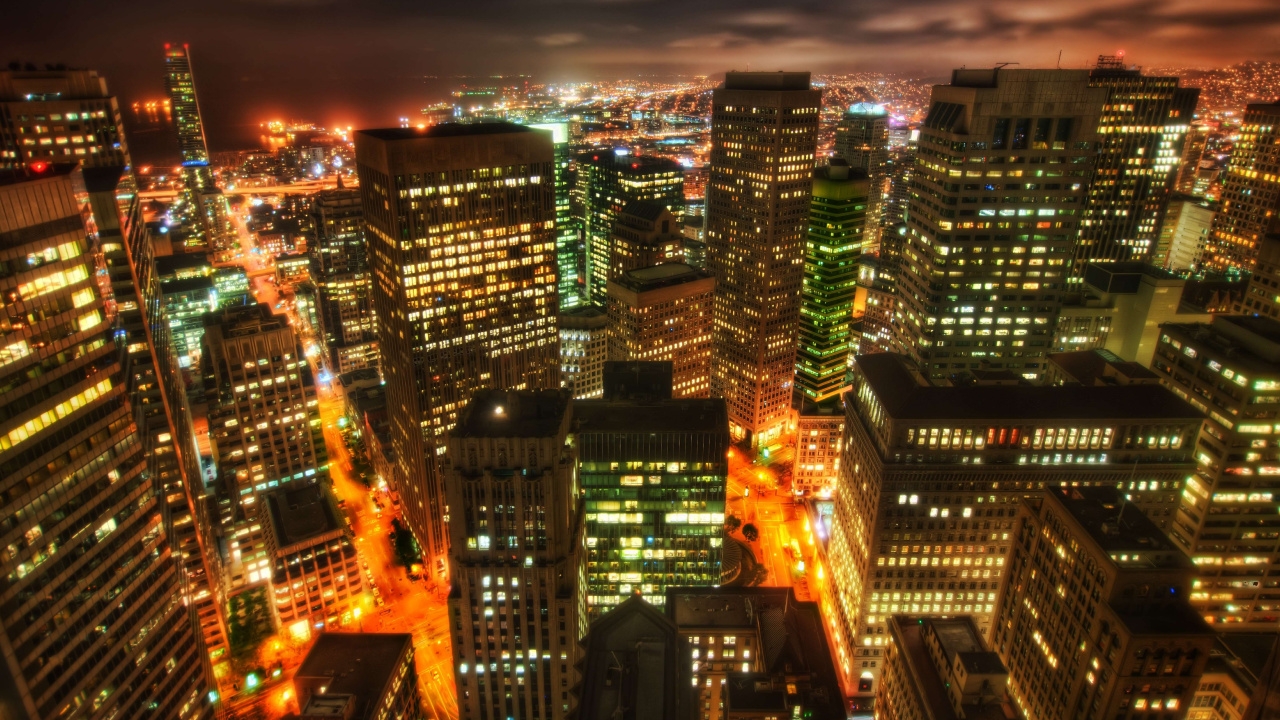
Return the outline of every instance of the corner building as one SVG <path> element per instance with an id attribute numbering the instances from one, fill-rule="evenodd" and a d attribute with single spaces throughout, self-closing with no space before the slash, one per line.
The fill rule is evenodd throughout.
<path id="1" fill-rule="evenodd" d="M 879 354 L 857 357 L 853 388 L 846 398 L 846 418 L 831 534 L 826 550 L 836 658 L 849 686 L 861 693 L 875 693 L 890 615 L 906 613 L 925 616 L 971 615 L 983 633 L 988 629 L 1007 560 L 1018 502 L 1050 485 L 1120 487 L 1162 530 L 1171 527 L 1186 480 L 1195 470 L 1193 449 L 1203 421 L 1197 411 L 1159 386 L 1082 387 L 1015 385 L 933 386 L 903 355 Z"/>
<path id="2" fill-rule="evenodd" d="M 1026 717 L 1041 720 L 1100 720 L 1186 717 L 1216 638 L 1186 602 L 1194 566 L 1149 519 L 1116 488 L 1054 488 L 1025 501 L 1014 534 L 1006 581 L 990 636 L 992 646 L 1009 671 L 1009 693 Z"/>
<path id="3" fill-rule="evenodd" d="M 728 72 L 724 85 L 713 92 L 710 169 L 707 191 L 707 266 L 716 280 L 711 395 L 727 400 L 732 434 L 763 446 L 782 434 L 790 412 L 795 371 L 803 264 L 822 91 L 811 88 L 809 72 Z"/>
<path id="4" fill-rule="evenodd" d="M 583 520 L 576 476 L 576 457 L 571 432 L 571 398 L 569 390 L 509 391 L 489 390 L 477 392 L 451 433 L 444 468 L 444 490 L 453 513 L 449 527 L 452 589 L 448 601 L 453 633 L 453 665 L 461 717 L 470 720 L 499 720 L 510 717 L 536 719 L 563 718 L 568 712 L 579 638 L 585 632 Z"/>
<path id="5" fill-rule="evenodd" d="M 907 231 L 896 274 L 907 351 L 917 357 L 932 378 L 981 367 L 1009 370 L 1032 379 L 1041 375 L 1072 264 L 1095 158 L 1099 119 L 1108 90 L 1092 86 L 1088 70 L 1028 70 L 1024 69 L 954 70 L 951 84 L 934 86 L 930 109 L 921 131 L 907 217 Z"/>
<path id="6" fill-rule="evenodd" d="M 438 581 L 445 577 L 449 507 L 444 503 L 437 464 L 445 450 L 444 437 L 473 393 L 481 388 L 554 389 L 559 387 L 554 155 L 550 133 L 507 123 L 441 124 L 425 130 L 401 129 L 369 130 L 356 133 L 356 154 L 369 247 L 373 304 L 389 402 L 390 430 L 398 469 L 391 481 L 401 500 L 408 525 L 422 548 L 429 576 Z"/>

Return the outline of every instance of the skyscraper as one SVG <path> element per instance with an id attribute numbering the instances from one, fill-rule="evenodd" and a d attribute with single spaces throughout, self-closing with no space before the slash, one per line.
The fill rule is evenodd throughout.
<path id="1" fill-rule="evenodd" d="M 843 159 L 851 169 L 864 171 L 869 182 L 867 209 L 867 228 L 864 234 L 864 242 L 878 249 L 885 213 L 888 185 L 889 118 L 885 106 L 871 103 L 856 103 L 847 109 L 835 128 L 834 149 L 836 158 Z"/>
<path id="2" fill-rule="evenodd" d="M 1007 582 L 1003 585 L 990 637 L 992 646 L 1008 669 L 1008 692 L 1027 718 L 1107 720 L 1137 712 L 1146 716 L 1185 717 L 1214 643 L 1214 634 L 1186 603 L 1195 566 L 1150 519 L 1113 487 L 1082 488 L 1057 486 L 1023 502 L 1011 540 Z"/>
<path id="3" fill-rule="evenodd" d="M 666 393 L 648 393 L 641 375 L 666 363 L 608 364 L 604 399 L 575 401 L 573 412 L 580 481 L 585 505 L 587 607 L 593 619 L 637 593 L 656 606 L 664 603 L 667 587 L 719 585 L 721 577 L 722 526 L 724 522 L 729 434 L 724 402 L 719 399 L 670 399 L 671 368 L 665 367 Z M 621 366 L 627 385 L 625 398 L 611 381 L 609 369 Z"/>
<path id="4" fill-rule="evenodd" d="M 841 160 L 837 159 L 814 172 L 808 234 L 805 246 L 799 338 L 795 369 L 798 388 L 807 400 L 819 401 L 838 396 L 845 387 L 851 351 L 856 350 L 857 339 L 853 338 L 851 325 L 862 251 L 867 239 L 867 229 L 875 221 L 869 214 L 871 184 L 864 171 L 852 169 Z"/>
<path id="5" fill-rule="evenodd" d="M 330 365 L 335 374 L 368 366 L 368 357 L 377 357 L 375 328 L 370 296 L 370 277 L 367 258 L 367 245 L 359 189 L 339 188 L 316 194 L 312 207 L 312 220 L 315 240 L 308 249 L 311 259 L 311 269 L 317 292 L 317 311 Z"/>
<path id="6" fill-rule="evenodd" d="M 685 239 L 681 231 L 679 220 L 660 203 L 649 201 L 634 201 L 626 205 L 618 215 L 612 230 L 608 276 L 610 280 L 618 279 L 626 272 L 664 263 L 685 262 Z"/>
<path id="7" fill-rule="evenodd" d="M 600 397 L 603 391 L 603 367 L 608 355 L 608 317 L 604 311 L 589 305 L 584 305 L 570 311 L 560 313 L 558 320 L 559 330 L 562 387 L 570 391 L 573 397 L 581 399 Z"/>
<path id="8" fill-rule="evenodd" d="M 922 361 L 922 371 L 934 377 L 986 366 L 1034 378 L 1042 371 L 1043 355 L 1050 349 L 1054 325 L 1074 257 L 1080 214 L 1086 201 L 1101 114 L 1108 90 L 1092 85 L 1089 71 L 998 69 L 953 71 L 951 84 L 934 86 L 930 110 L 922 128 L 905 241 L 896 278 L 907 350 Z"/>
<path id="9" fill-rule="evenodd" d="M 1083 212 L 1073 274 L 1077 281 L 1087 261 L 1152 261 L 1168 200 L 1176 181 L 1184 144 L 1195 110 L 1199 89 L 1179 87 L 1179 78 L 1143 75 L 1139 68 L 1125 66 L 1119 57 L 1101 56 L 1090 74 L 1090 86 L 1105 88 L 1108 93 L 1098 126 L 1098 150 Z"/>
<path id="10" fill-rule="evenodd" d="M 707 226 L 708 268 L 716 279 L 712 383 L 712 396 L 726 398 L 732 432 L 760 445 L 782 434 L 791 405 L 797 344 L 804 249 L 822 92 L 810 88 L 808 72 L 729 72 L 723 86 L 713 92 L 710 171 L 707 189 Z"/>
<path id="11" fill-rule="evenodd" d="M 193 229 L 205 243 L 216 261 L 225 262 L 233 258 L 237 250 L 237 239 L 230 227 L 226 200 L 216 183 L 211 170 L 203 126 L 198 105 L 188 45 L 179 47 L 165 44 L 165 78 L 182 160 L 185 191 L 183 198 L 188 205 L 187 217 L 195 222 Z"/>
<path id="12" fill-rule="evenodd" d="M 98 236 L 87 184 L 75 165 L 53 165 L 37 173 L 5 173 L 0 182 L 1 291 L 10 311 L 4 350 L 0 352 L 0 495 L 7 549 L 1 564 L 8 602 L 0 612 L 0 634 L 7 649 L 0 661 L 0 716 L 38 719 L 92 712 L 120 717 L 161 716 L 187 719 L 210 716 L 206 694 L 211 686 L 180 557 L 167 527 L 167 492 L 181 488 L 172 478 L 152 475 L 166 466 L 150 436 L 157 415 L 133 400 L 133 373 L 150 373 L 148 348 L 127 345 L 108 262 L 129 265 L 120 236 L 111 237 L 106 248 Z"/>
<path id="13" fill-rule="evenodd" d="M 1203 261 L 1204 267 L 1212 271 L 1236 273 L 1252 271 L 1260 244 L 1266 235 L 1280 234 L 1280 174 L 1275 170 L 1280 164 L 1280 103 L 1248 105 L 1225 173 L 1219 211 L 1215 216 Z"/>
<path id="14" fill-rule="evenodd" d="M 584 302 L 584 290 L 578 270 L 581 264 L 580 251 L 580 227 L 577 219 L 573 217 L 570 198 L 570 177 L 569 130 L 567 122 L 530 124 L 534 128 L 552 133 L 555 169 L 556 254 L 558 278 L 557 288 L 560 311 L 574 308 Z"/>
<path id="15" fill-rule="evenodd" d="M 450 509 L 450 576 L 455 589 L 450 598 L 454 669 L 461 718 L 564 718 L 569 708 L 568 688 L 573 685 L 579 638 L 585 631 L 583 519 L 575 473 L 571 396 L 566 390 L 521 391 L 483 390 L 475 393 L 449 437 L 442 482 Z"/>
<path id="16" fill-rule="evenodd" d="M 660 205 L 680 219 L 684 211 L 683 168 L 673 160 L 650 156 L 632 155 L 622 147 L 613 151 L 596 152 L 580 156 L 577 161 L 579 193 L 583 199 L 582 222 L 586 244 L 586 285 L 588 301 L 602 308 L 607 302 L 606 285 L 608 281 L 615 223 L 629 203 L 640 200 L 650 201 Z"/>
<path id="17" fill-rule="evenodd" d="M 1008 555 L 1017 502 L 1053 483 L 1076 486 L 1120 487 L 1160 528 L 1172 528 L 1186 479 L 1195 469 L 1195 442 L 1203 421 L 1196 410 L 1155 384 L 1108 387 L 1049 387 L 1028 385 L 934 385 L 901 354 L 858 356 L 846 416 L 833 520 L 825 557 L 838 660 L 848 688 L 872 694 L 881 671 L 887 622 L 892 614 L 971 615 L 982 631 L 988 629 Z"/>
<path id="18" fill-rule="evenodd" d="M 559 388 L 555 227 L 555 166 L 550 134 L 510 123 L 469 124 L 441 124 L 422 131 L 406 129 L 369 130 L 356 133 L 356 153 L 368 240 L 380 353 L 390 401 L 388 409 L 398 471 L 392 480 L 409 526 L 424 551 L 429 577 L 444 578 L 448 509 L 439 486 L 438 461 L 445 449 L 444 437 L 475 390 L 496 387 L 510 390 Z"/>
<path id="19" fill-rule="evenodd" d="M 21 168 L 36 162 L 81 163 L 84 168 L 129 165 L 127 144 L 122 129 L 120 111 L 115 97 L 109 94 L 105 80 L 92 70 L 64 70 L 0 70 L 0 171 Z"/>
<path id="20" fill-rule="evenodd" d="M 1280 472 L 1273 436 L 1280 400 L 1280 323 L 1269 317 L 1219 316 L 1210 325 L 1173 323 L 1162 324 L 1151 368 L 1169 388 L 1209 417 L 1199 440 L 1199 474 L 1188 482 L 1180 513 L 1169 535 L 1196 563 L 1196 583 L 1189 599 L 1206 620 L 1220 629 L 1267 631 L 1280 621 L 1280 601 L 1274 590 L 1280 579 L 1275 538 L 1280 532 L 1280 495 L 1275 494 L 1272 477 Z"/>
<path id="21" fill-rule="evenodd" d="M 673 398 L 708 397 L 711 354 L 714 279 L 707 272 L 682 263 L 668 263 L 627 271 L 608 283 L 609 361 L 671 362 L 673 369 Z"/>

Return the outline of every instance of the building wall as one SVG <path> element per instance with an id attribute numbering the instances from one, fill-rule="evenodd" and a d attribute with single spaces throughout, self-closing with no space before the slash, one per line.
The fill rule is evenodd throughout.
<path id="1" fill-rule="evenodd" d="M 615 361 L 670 361 L 673 366 L 672 388 L 674 398 L 708 397 L 712 354 L 712 328 L 714 280 L 704 275 L 678 285 L 638 291 L 611 281 L 608 286 L 608 359 Z"/>
<path id="2" fill-rule="evenodd" d="M 605 313 L 593 308 L 580 310 L 571 315 L 560 315 L 559 328 L 562 386 L 571 390 L 576 399 L 599 398 L 603 392 L 603 366 L 608 354 L 608 318 Z"/>
<path id="3" fill-rule="evenodd" d="M 1280 161 L 1280 104 L 1252 104 L 1246 106 L 1244 117 L 1223 179 L 1219 210 L 1214 219 L 1204 258 L 1204 268 L 1213 271 L 1239 274 L 1253 270 L 1261 242 L 1266 236 L 1280 232 L 1280 176 L 1275 170 Z"/>

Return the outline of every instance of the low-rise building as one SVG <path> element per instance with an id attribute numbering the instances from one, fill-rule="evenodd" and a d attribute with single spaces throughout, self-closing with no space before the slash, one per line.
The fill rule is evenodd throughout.
<path id="1" fill-rule="evenodd" d="M 301 720 L 385 720 L 425 720 L 425 716 L 414 660 L 413 637 L 408 634 L 359 633 L 323 633 L 315 641 L 293 678 L 294 693 L 301 711 Z"/>
<path id="2" fill-rule="evenodd" d="M 311 280 L 310 268 L 311 260 L 310 255 L 293 253 L 281 255 L 275 259 L 275 277 L 278 284 L 283 285 L 292 285 L 297 283 Z"/>

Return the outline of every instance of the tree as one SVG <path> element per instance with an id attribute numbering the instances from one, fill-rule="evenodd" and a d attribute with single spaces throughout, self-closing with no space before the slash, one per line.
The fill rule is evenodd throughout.
<path id="1" fill-rule="evenodd" d="M 768 575 L 768 569 L 762 564 L 755 564 L 747 571 L 742 584 L 747 587 L 759 585 L 767 579 Z"/>
<path id="2" fill-rule="evenodd" d="M 744 538 L 749 542 L 756 542 L 759 538 L 759 534 L 758 530 L 754 524 L 748 523 L 742 527 L 742 533 Z"/>
<path id="3" fill-rule="evenodd" d="M 728 515 L 725 522 L 727 528 L 730 532 L 734 531 L 741 527 L 742 523 L 741 519 L 734 515 Z"/>
<path id="4" fill-rule="evenodd" d="M 420 550 L 411 532 L 401 524 L 398 519 L 393 519 L 391 537 L 398 562 L 405 567 L 409 567 L 421 560 Z"/>

